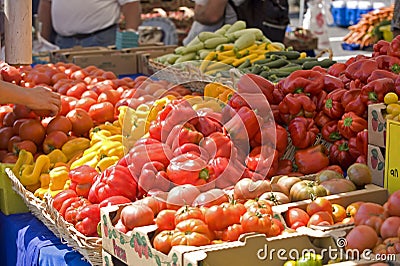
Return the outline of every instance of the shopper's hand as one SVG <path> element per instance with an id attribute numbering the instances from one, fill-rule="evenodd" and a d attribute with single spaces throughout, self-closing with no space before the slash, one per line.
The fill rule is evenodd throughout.
<path id="1" fill-rule="evenodd" d="M 45 110 L 50 111 L 50 116 L 54 116 L 59 113 L 61 102 L 60 96 L 59 94 L 52 91 L 48 88 L 47 88 L 39 86 L 29 89 L 27 89 L 27 95 L 28 97 L 26 102 L 26 106 L 31 109 L 34 110 Z"/>

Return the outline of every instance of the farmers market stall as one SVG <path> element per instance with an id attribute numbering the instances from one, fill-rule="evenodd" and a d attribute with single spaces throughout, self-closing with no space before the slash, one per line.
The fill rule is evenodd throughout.
<path id="1" fill-rule="evenodd" d="M 6 250 L 20 260 L 31 258 L 35 262 L 46 264 L 101 265 L 125 264 L 130 265 L 196 265 L 200 263 L 211 265 L 301 265 L 308 262 L 316 265 L 340 263 L 369 264 L 364 258 L 346 254 L 346 250 L 369 251 L 373 258 L 384 254 L 387 263 L 398 263 L 400 250 L 400 192 L 396 179 L 397 162 L 388 160 L 391 149 L 396 150 L 396 135 L 400 112 L 399 95 L 400 37 L 375 44 L 372 56 L 358 55 L 340 64 L 329 58 L 311 57 L 279 42 L 271 42 L 259 29 L 248 28 L 243 20 L 230 25 L 225 25 L 215 32 L 202 32 L 189 44 L 143 57 L 150 75 L 118 78 L 115 73 L 93 66 L 81 66 L 68 62 L 15 67 L 4 63 L 0 69 L 3 80 L 28 88 L 40 85 L 47 86 L 61 95 L 62 107 L 55 118 L 21 105 L 4 105 L 0 107 L 0 159 L 4 173 L 4 182 L 0 182 L 4 202 L 0 218 L 1 230 L 8 230 L 3 235 L 1 248 L 11 239 L 17 241 Z M 268 253 L 267 247 L 289 253 L 295 250 L 299 255 L 282 259 L 275 254 Z M 323 249 L 334 248 L 341 257 L 337 260 L 324 254 Z M 137 50 L 128 55 L 135 58 L 141 53 Z M 317 254 L 301 253 L 309 249 L 316 250 Z"/>

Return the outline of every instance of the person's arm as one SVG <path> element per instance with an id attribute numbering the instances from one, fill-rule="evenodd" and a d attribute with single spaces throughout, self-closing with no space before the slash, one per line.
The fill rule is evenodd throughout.
<path id="1" fill-rule="evenodd" d="M 40 0 L 38 8 L 38 19 L 40 23 L 41 21 L 41 36 L 45 39 L 49 41 L 50 41 L 52 32 L 52 28 L 51 7 L 51 0 Z"/>
<path id="2" fill-rule="evenodd" d="M 228 0 L 210 0 L 204 5 L 200 5 L 196 4 L 194 10 L 194 19 L 202 24 L 207 25 L 212 25 L 218 22 L 223 18 L 226 6 L 228 2 Z"/>
<path id="3" fill-rule="evenodd" d="M 49 89 L 42 87 L 38 86 L 33 88 L 24 88 L 11 83 L 0 80 L 0 104 L 19 104 L 24 105 L 33 110 L 49 110 L 51 113 L 51 115 L 55 115 L 59 112 L 61 103 L 60 96 L 58 93 L 53 92 Z"/>
<path id="4" fill-rule="evenodd" d="M 131 29 L 138 30 L 138 28 L 141 23 L 141 6 L 140 1 L 136 1 L 128 3 L 127 3 L 121 6 L 121 10 L 123 15 L 124 15 L 126 25 L 126 29 Z"/>

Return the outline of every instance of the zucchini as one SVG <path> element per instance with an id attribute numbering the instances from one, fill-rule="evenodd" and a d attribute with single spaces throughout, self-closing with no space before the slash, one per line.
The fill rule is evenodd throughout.
<path id="1" fill-rule="evenodd" d="M 263 65 L 268 67 L 271 68 L 280 68 L 286 66 L 289 62 L 287 60 L 280 58 L 282 59 L 278 59 L 265 64 Z"/>
<path id="2" fill-rule="evenodd" d="M 250 59 L 246 59 L 243 63 L 238 66 L 238 69 L 243 69 L 251 66 L 251 64 Z"/>
<path id="3" fill-rule="evenodd" d="M 194 52 L 190 53 L 188 53 L 184 55 L 182 55 L 178 58 L 176 59 L 175 64 L 176 64 L 188 61 L 193 60 L 196 58 L 196 53 Z"/>
<path id="4" fill-rule="evenodd" d="M 303 65 L 302 64 L 306 62 L 317 61 L 317 58 L 313 57 L 307 57 L 305 58 L 301 58 L 293 60 L 290 60 L 291 63 L 299 64 Z"/>
<path id="5" fill-rule="evenodd" d="M 213 49 L 217 47 L 219 45 L 228 43 L 228 39 L 225 37 L 214 37 L 216 38 L 207 39 L 204 43 L 205 48 L 209 49 Z"/>
<path id="6" fill-rule="evenodd" d="M 234 43 L 234 49 L 238 50 L 239 51 L 251 46 L 255 43 L 256 38 L 255 35 L 254 35 L 250 33 L 248 33 L 241 35 Z"/>
<path id="7" fill-rule="evenodd" d="M 261 73 L 263 69 L 260 65 L 256 64 L 253 64 L 252 68 L 251 69 L 251 73 L 255 74 L 259 74 Z"/>
<path id="8" fill-rule="evenodd" d="M 246 29 L 247 26 L 245 21 L 239 20 L 237 21 L 226 30 L 226 34 L 229 34 L 237 31 L 240 30 Z"/>
<path id="9" fill-rule="evenodd" d="M 189 46 L 195 45 L 201 42 L 198 36 L 197 36 L 191 40 L 186 46 L 186 47 Z"/>
<path id="10" fill-rule="evenodd" d="M 166 62 L 168 62 L 169 64 L 173 64 L 177 61 L 176 60 L 181 56 L 176 54 L 172 54 L 166 58 Z"/>
<path id="11" fill-rule="evenodd" d="M 184 52 L 185 46 L 180 46 L 176 48 L 175 48 L 174 52 L 177 54 L 182 54 L 183 50 Z"/>
<path id="12" fill-rule="evenodd" d="M 184 48 L 181 53 L 183 55 L 194 52 L 196 52 L 204 48 L 204 44 L 203 42 L 199 42 L 199 43 L 184 47 Z"/>
<path id="13" fill-rule="evenodd" d="M 311 69 L 316 66 L 320 66 L 324 68 L 327 68 L 336 63 L 337 62 L 330 59 L 324 59 L 320 61 L 316 60 L 317 61 L 310 61 L 303 63 L 302 68 L 303 66 L 303 69 L 307 70 Z"/>
<path id="14" fill-rule="evenodd" d="M 286 66 L 275 70 L 275 71 L 282 72 L 289 72 L 289 73 L 293 72 L 297 70 L 301 70 L 302 68 L 302 66 L 300 65 L 293 65 L 291 66 Z"/>
<path id="15" fill-rule="evenodd" d="M 243 35 L 249 33 L 255 35 L 256 40 L 260 40 L 262 38 L 263 34 L 263 33 L 260 29 L 256 28 L 247 28 L 249 29 L 245 29 L 239 30 L 235 32 L 229 34 L 225 34 L 226 37 L 231 40 L 235 40 L 239 38 Z"/>
<path id="16" fill-rule="evenodd" d="M 297 59 L 300 57 L 300 52 L 296 51 L 270 51 L 266 53 L 266 56 L 275 54 L 276 55 L 286 56 L 286 58 L 290 60 Z"/>
<path id="17" fill-rule="evenodd" d="M 276 59 L 269 58 L 265 58 L 267 59 L 256 60 L 258 61 L 256 61 L 252 63 L 255 64 L 263 65 L 270 62 L 274 61 Z"/>
<path id="18" fill-rule="evenodd" d="M 196 52 L 198 53 L 200 59 L 202 60 L 211 52 L 215 50 L 212 49 L 202 49 Z"/>
<path id="19" fill-rule="evenodd" d="M 205 32 L 200 32 L 197 37 L 198 37 L 198 38 L 201 42 L 205 42 L 206 40 L 219 37 L 223 37 L 223 36 L 217 33 L 213 32 L 203 31 Z"/>

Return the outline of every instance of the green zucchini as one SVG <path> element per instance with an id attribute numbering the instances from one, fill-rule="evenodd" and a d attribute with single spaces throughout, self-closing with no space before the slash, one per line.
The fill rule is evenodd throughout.
<path id="1" fill-rule="evenodd" d="M 277 55 L 284 56 L 288 59 L 290 60 L 297 59 L 300 57 L 300 52 L 296 51 L 270 51 L 266 53 L 266 56 L 271 55 Z"/>

